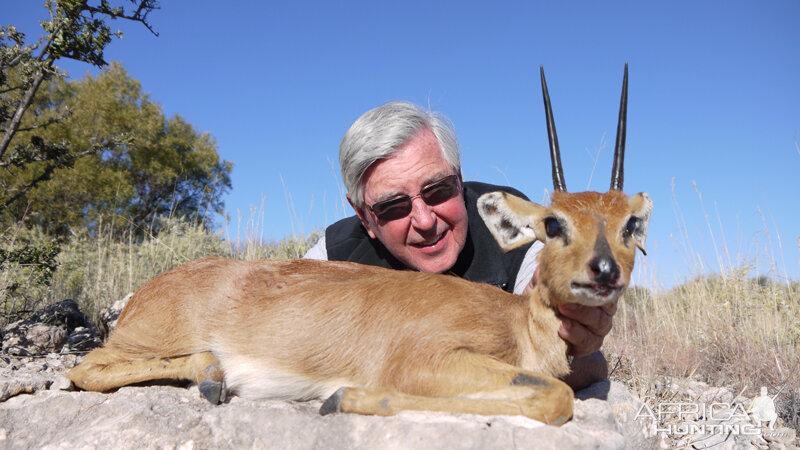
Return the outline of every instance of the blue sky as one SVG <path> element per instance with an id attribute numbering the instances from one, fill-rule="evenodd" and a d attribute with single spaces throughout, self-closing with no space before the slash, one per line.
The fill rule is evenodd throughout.
<path id="1" fill-rule="evenodd" d="M 453 121 L 461 144 L 464 179 L 514 185 L 536 201 L 544 201 L 552 186 L 537 67 L 545 65 L 569 190 L 606 190 L 610 179 L 611 158 L 624 62 L 630 63 L 628 130 L 625 189 L 628 194 L 646 190 L 656 203 L 648 239 L 648 258 L 639 258 L 635 283 L 661 288 L 721 267 L 749 267 L 752 274 L 799 279 L 800 195 L 800 87 L 800 1 L 543 2 L 382 2 L 225 2 L 166 0 L 150 18 L 161 37 L 154 37 L 141 27 L 119 23 L 126 36 L 108 47 L 105 59 L 119 61 L 169 115 L 178 114 L 217 138 L 220 156 L 234 162 L 233 189 L 226 198 L 229 223 L 220 218 L 221 229 L 230 236 L 243 236 L 253 221 L 265 241 L 319 229 L 346 215 L 338 165 L 338 144 L 350 124 L 365 111 L 390 100 L 405 99 L 444 113 Z M 40 0 L 4 2 L 2 20 L 36 36 L 36 22 L 47 16 Z M 61 64 L 75 78 L 91 68 L 80 64 Z"/>

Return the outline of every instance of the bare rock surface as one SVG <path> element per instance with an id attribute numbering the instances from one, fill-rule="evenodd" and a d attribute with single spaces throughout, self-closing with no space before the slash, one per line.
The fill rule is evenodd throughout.
<path id="1" fill-rule="evenodd" d="M 68 299 L 38 311 L 28 319 L 15 322 L 5 327 L 0 334 L 2 338 L 2 354 L 17 356 L 35 356 L 44 355 L 51 352 L 70 351 L 86 351 L 100 345 L 101 341 L 78 307 L 77 303 Z"/>
<path id="2" fill-rule="evenodd" d="M 0 403 L 19 394 L 31 394 L 41 390 L 62 388 L 67 389 L 71 385 L 64 375 L 65 371 L 77 364 L 78 358 L 74 355 L 64 355 L 50 354 L 43 358 L 23 357 L 16 357 L 4 355 L 0 355 Z"/>
<path id="3" fill-rule="evenodd" d="M 23 320 L 12 323 L 4 329 L 4 336 L 2 348 L 2 352 L 9 355 L 18 356 L 31 356 L 55 351 L 57 349 L 61 349 L 68 340 L 68 334 L 65 329 L 57 326 L 40 323 L 27 320 Z"/>
<path id="4" fill-rule="evenodd" d="M 319 402 L 249 401 L 235 396 L 226 404 L 214 406 L 203 400 L 197 390 L 166 386 L 126 387 L 112 394 L 55 390 L 38 390 L 32 395 L 17 395 L 0 404 L 0 448 L 131 448 L 154 447 L 183 448 L 284 448 L 288 449 L 433 448 L 644 448 L 651 442 L 619 422 L 615 409 L 628 412 L 636 401 L 620 384 L 606 383 L 595 390 L 608 393 L 609 400 L 590 398 L 576 401 L 575 418 L 560 429 L 521 417 L 484 416 L 423 412 L 405 412 L 393 417 L 383 417 L 337 414 L 323 417 L 318 414 Z"/>
<path id="5" fill-rule="evenodd" d="M 120 314 L 126 304 L 132 297 L 134 293 L 129 293 L 122 299 L 118 300 L 108 307 L 101 310 L 99 314 L 101 328 L 100 333 L 106 339 L 110 333 L 115 327 Z"/>

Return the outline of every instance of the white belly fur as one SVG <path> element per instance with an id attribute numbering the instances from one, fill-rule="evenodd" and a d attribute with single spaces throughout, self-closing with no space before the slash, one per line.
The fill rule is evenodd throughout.
<path id="1" fill-rule="evenodd" d="M 225 383 L 229 391 L 243 398 L 257 399 L 306 400 L 319 398 L 324 399 L 328 397 L 341 387 L 354 385 L 345 379 L 329 380 L 312 379 L 275 366 L 269 362 L 239 355 L 217 355 L 225 374 Z"/>

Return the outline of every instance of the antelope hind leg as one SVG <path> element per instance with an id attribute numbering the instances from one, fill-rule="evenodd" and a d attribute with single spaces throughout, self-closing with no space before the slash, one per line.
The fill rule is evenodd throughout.
<path id="1" fill-rule="evenodd" d="M 217 358 L 210 351 L 169 358 L 130 359 L 121 356 L 112 349 L 98 348 L 89 353 L 83 362 L 69 371 L 67 376 L 76 387 L 85 390 L 105 392 L 127 385 L 156 380 L 185 380 L 197 383 L 203 396 L 211 403 L 216 404 L 225 400 L 224 373 Z"/>
<path id="2" fill-rule="evenodd" d="M 410 395 L 392 391 L 374 390 L 349 387 L 340 389 L 325 401 L 320 411 L 322 415 L 337 412 L 387 416 L 404 410 L 442 411 L 482 415 L 522 415 L 552 425 L 562 425 L 572 416 L 574 396 L 568 385 L 555 378 L 526 371 L 514 366 L 506 364 L 486 356 L 473 354 L 462 354 L 431 380 L 436 386 L 430 386 L 431 396 Z"/>

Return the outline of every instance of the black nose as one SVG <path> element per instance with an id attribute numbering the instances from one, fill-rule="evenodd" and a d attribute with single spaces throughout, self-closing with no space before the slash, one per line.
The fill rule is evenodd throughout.
<path id="1" fill-rule="evenodd" d="M 608 285 L 615 284 L 619 278 L 620 274 L 619 267 L 613 258 L 609 256 L 600 256 L 593 259 L 589 264 L 590 268 L 592 271 L 595 283 Z"/>

